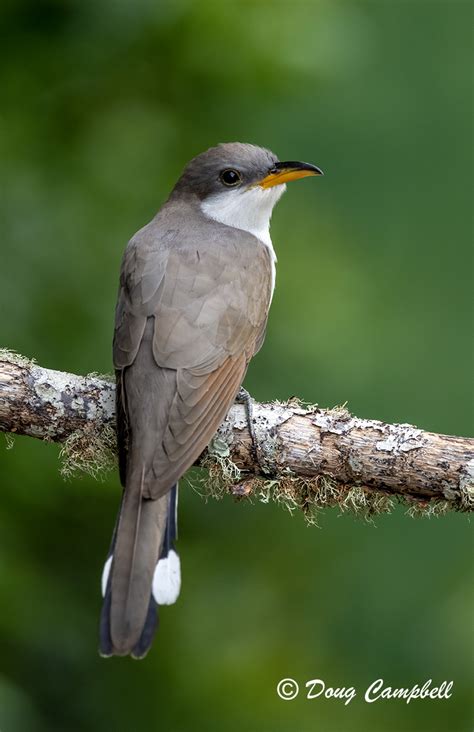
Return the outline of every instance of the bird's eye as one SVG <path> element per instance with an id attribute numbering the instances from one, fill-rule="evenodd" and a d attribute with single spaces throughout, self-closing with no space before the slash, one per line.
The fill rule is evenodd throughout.
<path id="1" fill-rule="evenodd" d="M 239 172 L 233 169 L 225 169 L 220 174 L 220 179 L 223 184 L 229 187 L 237 186 L 241 181 L 241 176 Z"/>

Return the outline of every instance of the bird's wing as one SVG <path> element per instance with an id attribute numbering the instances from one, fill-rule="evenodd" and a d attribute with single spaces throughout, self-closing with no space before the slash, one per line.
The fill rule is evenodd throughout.
<path id="1" fill-rule="evenodd" d="M 222 241 L 190 240 L 168 244 L 149 236 L 130 243 L 123 262 L 114 341 L 114 363 L 118 371 L 119 433 L 150 445 L 146 456 L 144 496 L 156 498 L 166 492 L 202 452 L 224 418 L 243 380 L 248 363 L 263 335 L 270 299 L 270 261 L 266 247 L 253 237 L 240 231 L 219 227 L 225 237 Z M 151 348 L 153 357 L 148 362 L 150 390 L 146 393 L 142 374 L 135 375 L 138 350 Z M 160 385 L 160 394 L 152 386 L 155 378 Z"/>

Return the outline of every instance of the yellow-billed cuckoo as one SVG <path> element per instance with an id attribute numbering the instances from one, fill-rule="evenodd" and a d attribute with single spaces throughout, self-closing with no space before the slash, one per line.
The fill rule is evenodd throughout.
<path id="1" fill-rule="evenodd" d="M 180 564 L 175 548 L 178 480 L 201 454 L 224 419 L 241 386 L 249 361 L 262 345 L 275 282 L 275 254 L 268 231 L 273 208 L 285 189 L 285 182 L 322 173 L 317 166 L 300 162 L 280 162 L 271 151 L 248 144 L 232 143 L 219 145 L 190 160 L 168 199 L 153 219 L 130 240 L 122 261 L 113 346 L 117 391 L 117 425 L 120 477 L 124 488 L 120 510 L 102 580 L 104 598 L 100 631 L 100 651 L 103 656 L 130 654 L 141 659 L 150 648 L 157 620 L 156 606 L 175 602 L 180 590 Z"/>

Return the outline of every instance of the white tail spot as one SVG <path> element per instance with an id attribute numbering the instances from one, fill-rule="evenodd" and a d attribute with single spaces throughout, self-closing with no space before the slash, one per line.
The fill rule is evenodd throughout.
<path id="1" fill-rule="evenodd" d="M 102 596 L 105 597 L 110 570 L 113 558 L 113 555 L 110 555 L 106 561 L 104 565 L 103 571 L 102 573 L 101 584 Z"/>
<path id="2" fill-rule="evenodd" d="M 175 603 L 179 595 L 181 584 L 180 560 L 178 554 L 171 548 L 167 557 L 160 559 L 156 566 L 153 579 L 152 588 L 153 595 L 158 605 L 169 605 Z"/>

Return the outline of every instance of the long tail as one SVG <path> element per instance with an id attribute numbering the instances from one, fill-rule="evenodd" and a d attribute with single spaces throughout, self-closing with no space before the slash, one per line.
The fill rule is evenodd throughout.
<path id="1" fill-rule="evenodd" d="M 176 600 L 180 590 L 180 573 L 179 558 L 174 547 L 176 527 L 177 485 L 166 495 L 156 500 L 143 499 L 143 473 L 137 477 L 130 476 L 124 493 L 108 559 L 105 564 L 102 579 L 102 590 L 104 597 L 100 627 L 100 653 L 104 656 L 131 654 L 134 658 L 142 658 L 149 650 L 157 624 L 157 605 L 170 604 Z"/>

